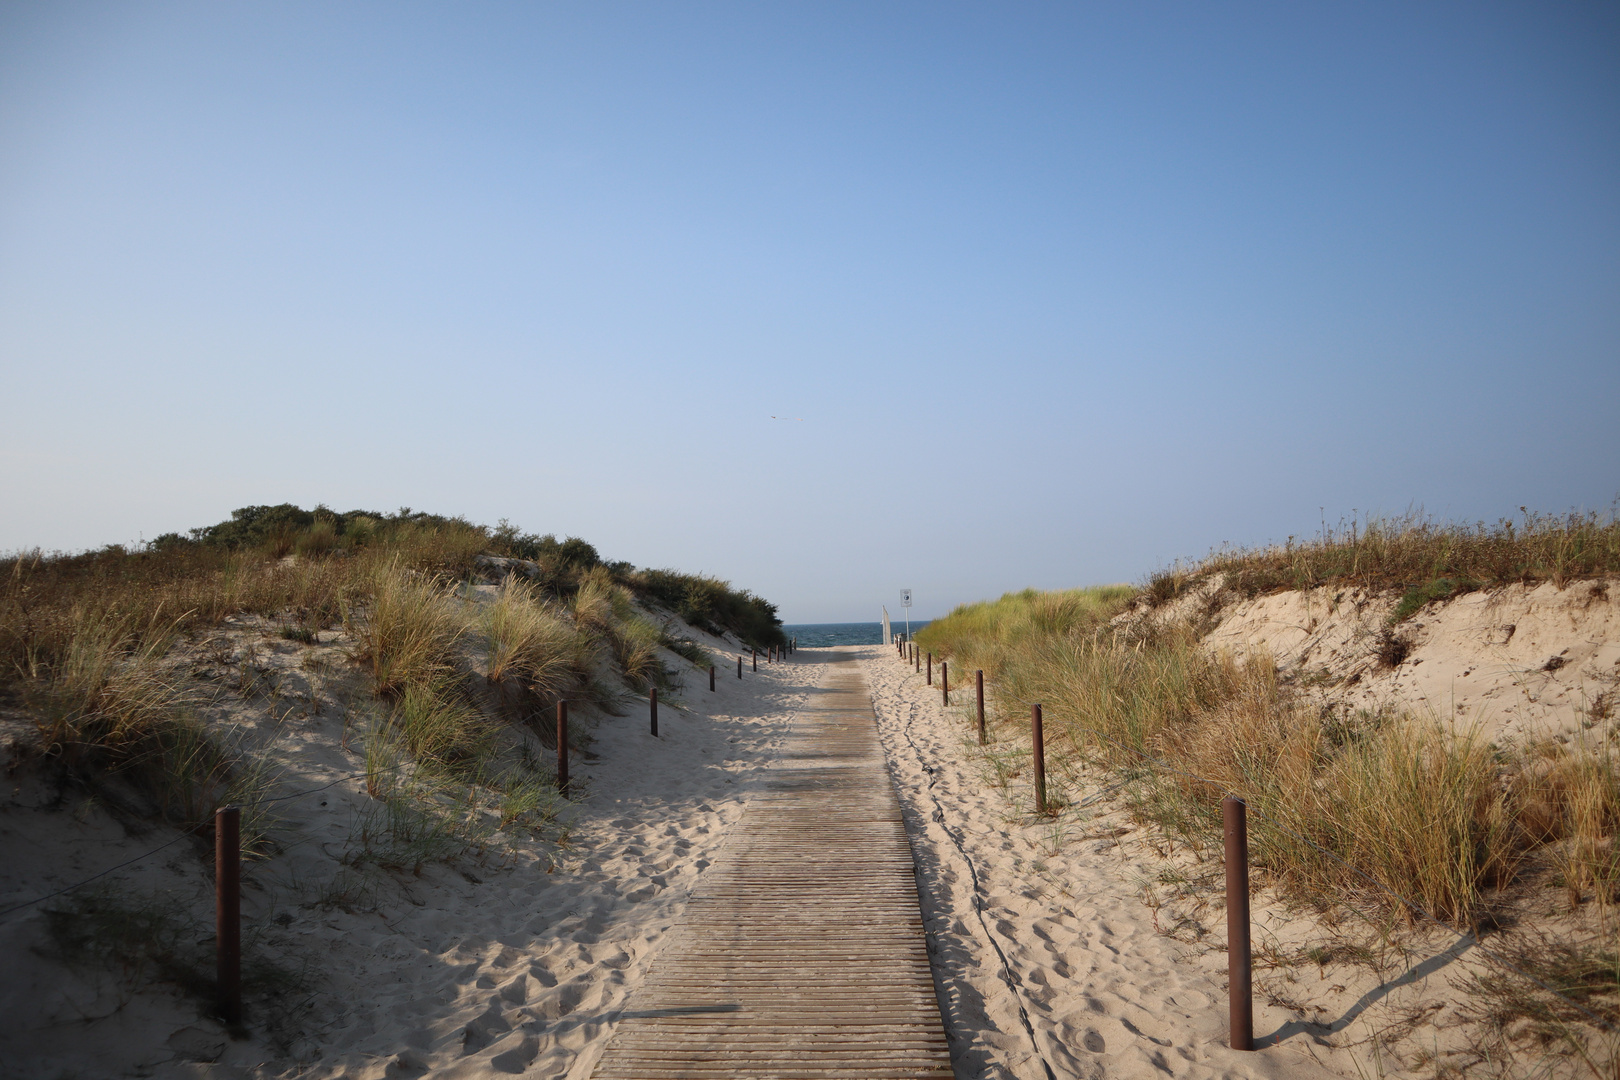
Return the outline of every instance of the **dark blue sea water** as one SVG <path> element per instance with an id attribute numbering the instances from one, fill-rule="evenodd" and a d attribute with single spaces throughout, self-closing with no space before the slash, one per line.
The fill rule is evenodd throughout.
<path id="1" fill-rule="evenodd" d="M 785 624 L 783 630 L 790 637 L 796 637 L 800 647 L 823 647 L 837 645 L 859 645 L 882 644 L 882 622 L 862 622 L 857 623 L 803 624 Z M 891 620 L 891 630 L 903 634 L 906 625 L 903 620 Z M 913 620 L 909 625 L 913 634 L 926 625 L 927 621 Z"/>

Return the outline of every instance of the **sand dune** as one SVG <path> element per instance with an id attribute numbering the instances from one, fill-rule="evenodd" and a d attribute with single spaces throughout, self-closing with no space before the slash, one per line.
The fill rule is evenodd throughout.
<path id="1" fill-rule="evenodd" d="M 567 846 L 516 841 L 481 860 L 425 865 L 420 876 L 393 873 L 343 904 L 322 904 L 318 897 L 343 871 L 344 844 L 368 802 L 359 779 L 342 782 L 319 796 L 285 804 L 287 851 L 244 875 L 244 934 L 263 957 L 312 973 L 309 998 L 280 1031 L 255 1022 L 251 1039 L 231 1041 L 197 1001 L 157 987 L 133 992 L 110 971 L 66 969 L 50 955 L 43 904 L 0 924 L 8 970 L 0 994 L 0 1074 L 8 1077 L 107 1076 L 311 1077 L 377 1080 L 384 1077 L 585 1076 L 623 1000 L 640 981 L 696 881 L 747 804 L 756 772 L 769 762 L 801 703 L 815 668 L 763 663 L 739 681 L 723 664 L 716 692 L 688 665 L 687 688 L 660 708 L 660 739 L 651 739 L 644 710 L 596 719 L 589 754 L 572 762 L 577 794 Z M 156 846 L 173 834 L 128 835 L 104 810 L 59 805 L 41 782 L 14 783 L 0 814 L 0 861 L 8 868 L 0 906 L 54 889 Z M 189 841 L 108 880 L 121 890 L 153 892 L 193 915 L 201 935 L 211 934 L 211 880 Z M 296 722 L 283 785 L 291 790 L 356 770 L 336 709 Z M 728 643 L 692 634 L 724 660 Z"/>

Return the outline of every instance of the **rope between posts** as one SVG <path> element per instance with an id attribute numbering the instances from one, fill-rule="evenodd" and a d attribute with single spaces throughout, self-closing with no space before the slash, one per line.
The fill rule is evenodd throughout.
<path id="1" fill-rule="evenodd" d="M 1073 729 L 1096 736 L 1156 767 L 1208 786 L 1243 803 L 1246 808 L 1278 831 L 1310 847 L 1347 869 L 1377 890 L 1442 929 L 1468 940 L 1484 956 L 1556 997 L 1606 1031 L 1616 1031 L 1615 1025 L 1594 1013 L 1552 986 L 1484 945 L 1473 931 L 1461 930 L 1435 915 L 1422 905 L 1403 896 L 1344 858 L 1289 828 L 1270 815 L 1252 805 L 1247 798 L 1218 782 L 1178 767 L 1165 760 L 1123 743 L 1104 732 L 1081 725 L 1073 725 Z M 1128 779 L 1097 793 L 1078 805 L 1089 805 L 1128 784 Z M 1021 704 L 1031 706 L 1043 703 L 1014 699 Z"/>

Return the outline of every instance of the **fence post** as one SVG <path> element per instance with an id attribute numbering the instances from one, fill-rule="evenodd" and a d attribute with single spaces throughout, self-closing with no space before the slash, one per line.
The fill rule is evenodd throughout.
<path id="1" fill-rule="evenodd" d="M 650 689 L 650 707 L 651 735 L 657 738 L 658 732 L 658 692 L 656 686 Z"/>
<path id="2" fill-rule="evenodd" d="M 947 708 L 949 704 L 948 661 L 941 660 L 941 677 L 942 697 L 943 703 Z"/>
<path id="3" fill-rule="evenodd" d="M 711 664 L 709 670 L 709 688 L 712 693 L 716 688 L 715 684 L 716 674 L 715 665 Z"/>
<path id="4" fill-rule="evenodd" d="M 557 783 L 560 792 L 566 796 L 569 784 L 568 763 L 568 704 L 566 700 L 561 700 L 557 703 L 556 726 L 557 756 Z"/>
<path id="5" fill-rule="evenodd" d="M 740 653 L 737 658 L 737 678 L 742 679 L 742 658 Z"/>
<path id="6" fill-rule="evenodd" d="M 219 1011 L 227 1025 L 239 1025 L 242 1020 L 240 959 L 240 806 L 229 805 L 217 808 L 215 818 L 216 842 L 216 971 Z"/>
<path id="7" fill-rule="evenodd" d="M 913 645 L 912 652 L 912 657 L 914 664 L 914 671 L 920 674 L 921 668 L 921 653 Z"/>
<path id="8" fill-rule="evenodd" d="M 980 744 L 985 746 L 986 740 L 983 675 L 982 670 L 976 670 L 977 723 Z"/>
<path id="9" fill-rule="evenodd" d="M 1248 876 L 1248 852 L 1246 822 L 1246 804 L 1236 797 L 1228 796 L 1222 800 L 1228 943 L 1230 1047 L 1236 1050 L 1251 1051 L 1253 1047 L 1251 934 Z"/>
<path id="10" fill-rule="evenodd" d="M 1036 800 L 1036 812 L 1044 815 L 1047 811 L 1046 784 L 1044 762 L 1044 744 L 1042 706 L 1038 703 L 1032 705 L 1031 719 L 1032 729 L 1034 781 Z"/>
<path id="11" fill-rule="evenodd" d="M 757 648 L 751 648 L 751 652 L 752 670 L 757 672 L 758 654 Z"/>
<path id="12" fill-rule="evenodd" d="M 927 672 L 926 685 L 933 685 L 933 662 L 932 653 L 928 651 L 927 658 Z"/>

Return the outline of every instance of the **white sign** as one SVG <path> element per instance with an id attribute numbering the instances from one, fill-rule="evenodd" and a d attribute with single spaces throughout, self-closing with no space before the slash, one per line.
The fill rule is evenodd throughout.
<path id="1" fill-rule="evenodd" d="M 902 606 L 908 608 L 912 605 L 912 593 L 910 589 L 901 589 Z"/>

